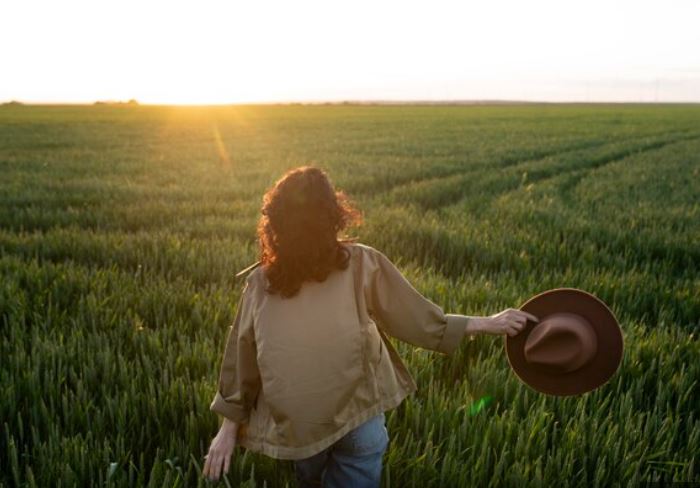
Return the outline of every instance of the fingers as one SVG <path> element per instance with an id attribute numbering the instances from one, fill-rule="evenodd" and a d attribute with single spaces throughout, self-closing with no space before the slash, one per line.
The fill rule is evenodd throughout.
<path id="1" fill-rule="evenodd" d="M 222 464 L 222 458 L 219 454 L 213 458 L 211 469 L 210 470 L 209 479 L 214 480 L 219 480 Z"/>
<path id="2" fill-rule="evenodd" d="M 221 467 L 220 462 L 221 457 L 211 451 L 205 456 L 206 460 L 202 472 L 202 476 L 207 478 L 212 481 L 216 481 L 219 477 Z"/>
<path id="3" fill-rule="evenodd" d="M 221 454 L 217 452 L 210 452 L 207 456 L 205 456 L 206 461 L 202 470 L 202 476 L 214 481 L 218 480 L 221 475 L 222 469 L 224 474 L 228 474 L 230 467 L 231 457 L 231 453 L 225 454 Z"/>
<path id="4" fill-rule="evenodd" d="M 530 313 L 516 309 L 510 308 L 498 314 L 490 317 L 494 323 L 493 333 L 500 334 L 507 334 L 512 337 L 518 334 L 527 326 L 527 322 L 531 321 L 536 323 L 540 321 L 536 316 Z"/>
<path id="5" fill-rule="evenodd" d="M 205 456 L 206 461 L 202 470 L 202 476 L 207 477 L 209 474 L 211 461 L 211 457 L 209 454 Z"/>
<path id="6" fill-rule="evenodd" d="M 540 320 L 535 316 L 527 312 L 515 309 L 508 309 L 509 313 L 509 319 L 514 320 L 518 322 L 522 322 L 524 325 L 529 320 L 536 323 Z"/>
<path id="7" fill-rule="evenodd" d="M 511 336 L 511 337 L 520 333 L 526 324 L 526 320 L 518 321 L 517 319 L 513 319 L 508 321 L 504 324 L 504 332 Z"/>
<path id="8" fill-rule="evenodd" d="M 229 471 L 229 469 L 231 457 L 230 455 L 225 455 L 224 457 L 223 470 L 224 474 L 227 474 Z"/>
<path id="9" fill-rule="evenodd" d="M 232 454 L 236 444 L 235 438 L 224 436 L 217 434 L 217 437 L 213 440 L 208 452 L 204 457 L 205 461 L 202 471 L 202 476 L 207 478 L 212 481 L 218 480 L 223 470 L 226 475 L 229 471 Z"/>
<path id="10" fill-rule="evenodd" d="M 534 322 L 539 322 L 539 319 L 535 316 L 529 313 L 524 311 L 520 311 L 520 313 L 526 316 L 528 320 L 530 320 Z"/>

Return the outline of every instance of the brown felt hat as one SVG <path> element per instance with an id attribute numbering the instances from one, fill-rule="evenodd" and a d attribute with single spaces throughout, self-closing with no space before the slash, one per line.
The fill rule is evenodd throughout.
<path id="1" fill-rule="evenodd" d="M 606 383 L 618 369 L 623 353 L 623 338 L 618 321 L 605 303 L 593 295 L 582 290 L 571 288 L 558 288 L 536 295 L 523 304 L 519 309 L 537 316 L 539 322 L 528 321 L 525 327 L 513 337 L 506 336 L 505 344 L 507 356 L 512 369 L 523 382 L 539 392 L 559 396 L 578 395 L 592 390 Z"/>

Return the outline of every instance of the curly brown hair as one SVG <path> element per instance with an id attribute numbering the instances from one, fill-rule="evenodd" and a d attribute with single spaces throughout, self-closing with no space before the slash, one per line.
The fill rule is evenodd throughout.
<path id="1" fill-rule="evenodd" d="M 269 285 L 266 290 L 270 294 L 279 294 L 283 297 L 291 297 L 297 294 L 303 282 L 312 280 L 323 282 L 333 269 L 346 269 L 349 261 L 349 251 L 340 244 L 350 239 L 338 239 L 338 233 L 353 225 L 359 225 L 362 219 L 361 214 L 351 203 L 343 192 L 335 190 L 327 174 L 321 169 L 311 166 L 303 166 L 288 171 L 265 193 L 257 230 L 260 249 L 260 261 Z"/>

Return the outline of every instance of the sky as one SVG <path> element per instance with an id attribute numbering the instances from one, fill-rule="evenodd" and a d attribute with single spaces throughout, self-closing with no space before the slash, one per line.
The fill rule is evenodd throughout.
<path id="1" fill-rule="evenodd" d="M 358 100 L 482 100 L 678 102 L 700 100 L 700 0 L 605 0 L 567 1 L 523 0 L 454 1 L 318 1 L 298 0 L 278 2 L 259 0 L 198 1 L 124 0 L 57 1 L 3 0 L 0 4 L 0 101 L 92 103 L 97 100 L 129 100 L 158 104 L 216 104 L 266 102 L 305 102 Z"/>

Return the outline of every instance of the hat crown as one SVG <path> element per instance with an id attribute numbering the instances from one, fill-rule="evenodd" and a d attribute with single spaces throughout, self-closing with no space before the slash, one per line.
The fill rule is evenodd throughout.
<path id="1" fill-rule="evenodd" d="M 547 317 L 536 325 L 527 338 L 524 348 L 524 355 L 527 362 L 540 365 L 546 367 L 555 373 L 568 373 L 582 367 L 593 359 L 597 351 L 597 338 L 595 330 L 585 318 L 579 315 L 570 313 L 555 313 Z"/>

